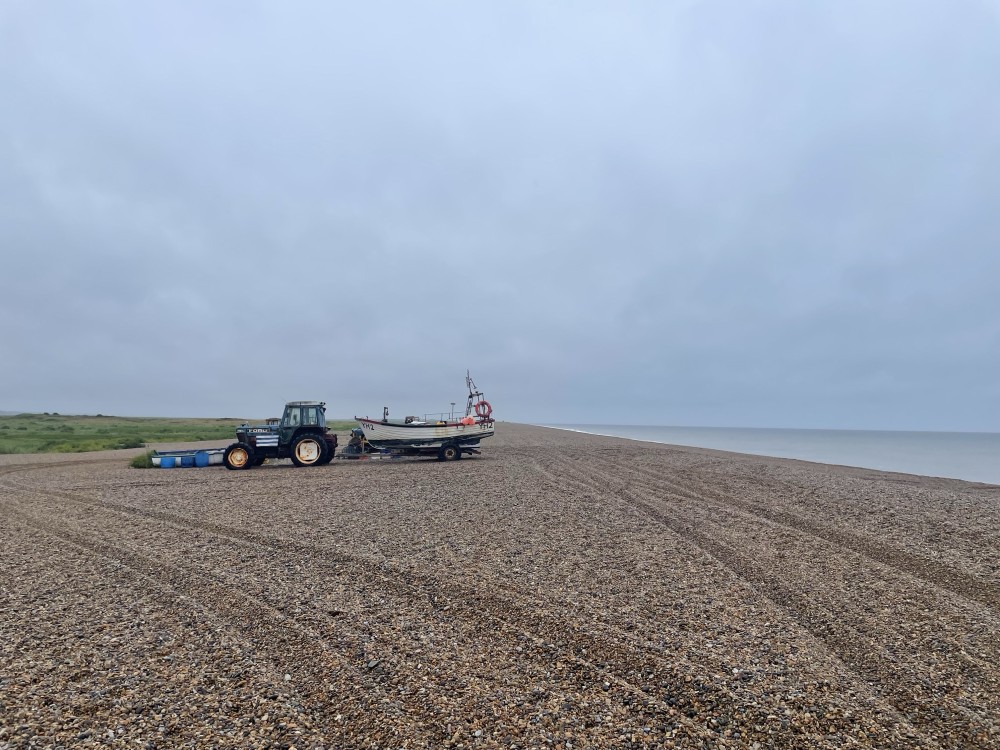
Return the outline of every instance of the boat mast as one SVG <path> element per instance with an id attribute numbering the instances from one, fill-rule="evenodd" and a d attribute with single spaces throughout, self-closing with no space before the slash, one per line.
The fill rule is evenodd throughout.
<path id="1" fill-rule="evenodd" d="M 466 381 L 469 392 L 465 416 L 468 417 L 472 414 L 474 402 L 482 399 L 483 393 L 479 391 L 476 385 L 472 379 L 469 371 L 467 369 Z"/>

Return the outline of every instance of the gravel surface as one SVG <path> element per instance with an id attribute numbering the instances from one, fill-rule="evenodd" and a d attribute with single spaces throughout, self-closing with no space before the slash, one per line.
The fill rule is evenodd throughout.
<path id="1" fill-rule="evenodd" d="M 449 463 L 425 460 L 335 461 L 325 468 L 297 469 L 283 461 L 244 472 L 208 469 L 137 470 L 127 467 L 132 453 L 0 457 L 0 750 L 34 747 L 555 748 L 845 748 L 1000 748 L 1000 487 L 636 442 L 503 423 L 480 455 Z"/>

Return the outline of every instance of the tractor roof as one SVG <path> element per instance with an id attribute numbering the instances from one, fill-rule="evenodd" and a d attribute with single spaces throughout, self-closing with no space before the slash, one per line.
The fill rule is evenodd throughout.
<path id="1" fill-rule="evenodd" d="M 292 401 L 286 403 L 286 407 L 293 406 L 291 407 L 300 406 L 321 406 L 325 407 L 325 402 L 319 401 Z"/>

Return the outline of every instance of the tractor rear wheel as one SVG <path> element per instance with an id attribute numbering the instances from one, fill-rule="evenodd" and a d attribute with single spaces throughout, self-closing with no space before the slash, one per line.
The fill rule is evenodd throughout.
<path id="1" fill-rule="evenodd" d="M 248 469 L 254 465 L 253 449 L 247 444 L 242 442 L 238 442 L 230 445 L 226 450 L 224 456 L 224 463 L 228 470 L 243 470 Z"/>
<path id="2" fill-rule="evenodd" d="M 330 463 L 335 457 L 337 442 L 335 437 L 331 438 L 325 438 L 326 448 L 326 455 L 318 462 L 322 465 Z"/>
<path id="3" fill-rule="evenodd" d="M 291 459 L 295 466 L 299 467 L 320 465 L 322 462 L 327 452 L 326 442 L 322 437 L 314 435 L 304 435 L 296 440 L 293 446 L 291 454 Z"/>

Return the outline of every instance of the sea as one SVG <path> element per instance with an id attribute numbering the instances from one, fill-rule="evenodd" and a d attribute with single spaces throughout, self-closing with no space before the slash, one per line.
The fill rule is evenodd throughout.
<path id="1" fill-rule="evenodd" d="M 554 424 L 544 426 L 651 442 L 724 450 L 735 452 L 930 476 L 953 478 L 1000 485 L 1000 433 L 974 432 L 890 431 L 760 428 L 739 428 Z"/>

